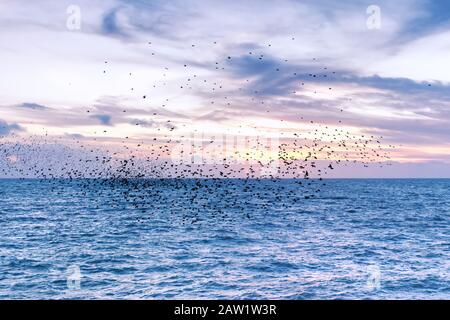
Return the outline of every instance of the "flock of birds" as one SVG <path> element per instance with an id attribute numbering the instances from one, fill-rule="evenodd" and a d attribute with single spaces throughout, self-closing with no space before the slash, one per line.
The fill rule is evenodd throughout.
<path id="1" fill-rule="evenodd" d="M 279 131 L 276 143 L 268 147 L 264 135 L 264 129 L 257 124 L 247 125 L 256 133 L 249 137 L 245 133 L 245 117 L 237 130 L 230 130 L 240 138 L 241 145 L 235 144 L 230 145 L 213 137 L 207 137 L 195 142 L 186 132 L 188 125 L 166 118 L 172 101 L 153 92 L 140 93 L 132 86 L 129 90 L 150 105 L 155 121 L 165 124 L 153 129 L 154 137 L 145 139 L 127 136 L 110 145 L 103 134 L 114 128 L 108 125 L 103 132 L 96 132 L 90 137 L 77 136 L 25 135 L 16 134 L 0 137 L 0 173 L 3 177 L 36 178 L 50 184 L 57 195 L 63 196 L 71 185 L 78 185 L 79 195 L 83 197 L 91 196 L 95 200 L 92 205 L 96 207 L 102 206 L 104 196 L 108 196 L 108 203 L 115 208 L 139 210 L 143 213 L 139 220 L 149 219 L 156 206 L 164 204 L 167 211 L 175 210 L 183 212 L 183 223 L 199 222 L 206 211 L 219 218 L 229 218 L 239 213 L 251 218 L 248 208 L 257 206 L 260 210 L 270 210 L 269 198 L 287 206 L 320 196 L 321 189 L 326 185 L 325 177 L 338 166 L 348 166 L 353 164 L 389 166 L 389 151 L 395 146 L 382 144 L 383 137 L 367 134 L 357 134 L 346 129 L 339 116 L 335 124 L 323 124 L 300 115 L 295 120 L 283 118 L 278 110 L 280 102 L 264 92 L 268 84 L 257 79 L 258 74 L 253 74 L 247 78 L 240 76 L 230 80 L 229 73 L 234 68 L 233 59 L 256 64 L 261 63 L 265 79 L 272 79 L 274 86 L 278 79 L 292 83 L 297 89 L 289 88 L 288 98 L 294 100 L 299 94 L 318 94 L 317 89 L 308 90 L 307 77 L 314 83 L 326 82 L 337 73 L 322 67 L 317 73 L 292 72 L 292 68 L 265 62 L 266 55 L 249 50 L 244 57 L 225 56 L 222 60 L 202 65 L 211 73 L 225 72 L 228 76 L 199 76 L 188 63 L 182 63 L 179 68 L 185 76 L 177 86 L 182 93 L 187 90 L 208 100 L 208 112 L 215 112 L 237 114 L 246 104 L 259 107 L 254 112 L 267 118 L 273 113 L 273 119 L 281 123 L 298 123 L 298 130 Z M 163 67 L 159 82 L 153 84 L 152 91 L 168 85 L 167 74 L 172 70 L 168 67 Z M 110 61 L 104 61 L 103 75 L 107 76 L 111 66 Z M 149 101 L 155 96 L 163 103 L 157 107 Z M 292 180 L 296 188 L 284 184 L 284 177 Z M 95 108 L 86 108 L 87 118 L 96 112 Z M 179 150 L 183 149 L 174 160 L 174 146 Z M 142 126 L 144 121 L 135 120 L 134 126 Z M 333 88 L 328 86 L 326 94 L 332 94 Z M 207 148 L 214 144 L 216 148 Z"/>

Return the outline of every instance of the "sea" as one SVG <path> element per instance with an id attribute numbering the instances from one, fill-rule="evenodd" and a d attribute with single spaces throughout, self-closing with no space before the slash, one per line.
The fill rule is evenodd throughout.
<path id="1" fill-rule="evenodd" d="M 204 180 L 186 179 L 135 181 L 0 179 L 0 299 L 294 299 L 450 299 L 450 179 L 331 179 L 300 186 L 296 180 L 244 180 L 238 179 Z"/>

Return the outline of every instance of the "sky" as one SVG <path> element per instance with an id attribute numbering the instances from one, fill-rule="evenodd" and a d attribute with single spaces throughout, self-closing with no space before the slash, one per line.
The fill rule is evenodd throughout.
<path id="1" fill-rule="evenodd" d="M 386 1 L 297 1 L 291 0 L 259 1 L 120 0 L 50 1 L 0 0 L 0 137 L 48 135 L 84 139 L 101 138 L 101 144 L 113 144 L 124 136 L 143 141 L 162 134 L 177 137 L 192 134 L 234 135 L 281 135 L 285 132 L 307 132 L 312 120 L 319 130 L 344 130 L 353 134 L 382 137 L 382 144 L 391 154 L 391 166 L 363 168 L 359 166 L 337 169 L 331 177 L 450 177 L 450 17 L 450 3 L 446 1 L 412 0 Z"/>

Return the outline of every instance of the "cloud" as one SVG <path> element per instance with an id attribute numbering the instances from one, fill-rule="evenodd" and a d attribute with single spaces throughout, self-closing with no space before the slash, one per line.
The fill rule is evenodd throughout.
<path id="1" fill-rule="evenodd" d="M 150 120 L 136 119 L 132 119 L 129 123 L 129 124 L 141 127 L 142 128 L 166 128 L 172 130 L 177 129 L 177 126 L 171 123 L 171 121 L 158 121 Z"/>
<path id="2" fill-rule="evenodd" d="M 36 110 L 47 110 L 48 108 L 49 107 L 35 103 L 23 103 L 16 106 L 19 108 L 29 109 Z"/>
<path id="3" fill-rule="evenodd" d="M 119 26 L 118 15 L 120 8 L 115 8 L 110 11 L 106 13 L 102 20 L 101 31 L 102 29 L 103 34 L 107 35 L 123 37 L 128 37 L 128 36 L 123 29 Z"/>
<path id="4" fill-rule="evenodd" d="M 108 126 L 112 125 L 111 122 L 112 117 L 110 115 L 102 114 L 94 114 L 96 115 L 92 115 L 91 118 L 94 118 L 100 121 L 101 124 L 104 125 Z"/>
<path id="5" fill-rule="evenodd" d="M 65 135 L 65 136 L 70 138 L 77 139 L 83 139 L 86 137 L 81 134 L 75 133 L 68 133 L 66 134 Z"/>
<path id="6" fill-rule="evenodd" d="M 6 122 L 2 120 L 0 120 L 0 136 L 6 136 L 13 132 L 18 131 L 23 131 L 24 129 L 20 126 L 18 124 L 12 123 L 14 124 L 9 124 Z"/>
<path id="7" fill-rule="evenodd" d="M 157 123 L 155 121 L 149 120 L 132 119 L 129 123 L 132 125 L 138 125 L 142 127 L 148 128 L 152 128 L 157 127 Z"/>
<path id="8" fill-rule="evenodd" d="M 325 66 L 292 63 L 281 58 L 264 54 L 263 56 L 247 53 L 247 55 L 234 57 L 228 62 L 227 69 L 230 77 L 243 80 L 245 84 L 238 97 L 229 92 L 234 101 L 231 109 L 240 112 L 241 116 L 257 113 L 261 116 L 270 111 L 270 117 L 300 122 L 300 116 L 322 123 L 337 124 L 339 119 L 345 125 L 351 125 L 367 132 L 382 132 L 392 140 L 398 143 L 416 143 L 421 145 L 439 142 L 443 143 L 443 138 L 450 136 L 450 112 L 447 107 L 450 96 L 450 85 L 437 81 L 430 82 L 418 81 L 406 78 L 385 77 L 377 75 L 364 76 L 350 69 L 333 69 Z M 220 121 L 225 119 L 216 117 L 221 111 L 212 111 L 202 116 Z M 345 112 L 339 111 L 345 108 Z"/>

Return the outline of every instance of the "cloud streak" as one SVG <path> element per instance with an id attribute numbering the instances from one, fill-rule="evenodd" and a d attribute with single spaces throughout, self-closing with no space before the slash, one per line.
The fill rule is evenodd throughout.
<path id="1" fill-rule="evenodd" d="M 19 125 L 14 123 L 8 123 L 0 119 L 0 136 L 7 136 L 14 132 L 21 131 L 25 130 Z"/>

